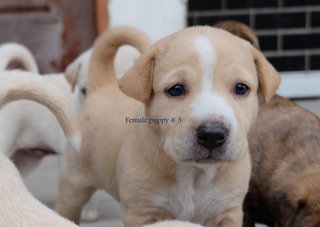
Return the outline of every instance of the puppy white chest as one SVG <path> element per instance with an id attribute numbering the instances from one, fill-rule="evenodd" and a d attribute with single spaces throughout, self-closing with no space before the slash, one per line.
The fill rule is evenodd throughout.
<path id="1" fill-rule="evenodd" d="M 217 167 L 215 166 L 207 166 L 201 169 L 193 166 L 182 165 L 177 167 L 176 180 L 176 184 L 162 194 L 153 197 L 152 201 L 154 205 L 162 207 L 170 211 L 177 219 L 181 220 L 192 221 L 198 223 L 202 223 L 207 219 L 213 215 L 221 212 L 221 208 L 225 202 L 225 198 L 226 194 L 220 191 L 219 187 L 214 183 Z"/>

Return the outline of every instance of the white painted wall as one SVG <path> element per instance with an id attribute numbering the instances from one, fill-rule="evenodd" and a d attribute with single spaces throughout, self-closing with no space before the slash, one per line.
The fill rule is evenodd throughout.
<path id="1" fill-rule="evenodd" d="M 114 27 L 124 25 L 135 27 L 147 33 L 153 42 L 154 42 L 183 28 L 186 26 L 187 0 L 109 0 L 109 19 L 110 27 Z M 116 71 L 117 75 L 122 75 L 133 65 L 135 60 L 138 58 L 139 54 L 136 50 L 128 46 L 120 48 L 115 61 Z"/>
<path id="2" fill-rule="evenodd" d="M 163 37 L 168 35 L 185 27 L 186 25 L 186 13 L 187 0 L 109 0 L 109 4 L 110 26 L 112 27 L 122 25 L 128 25 L 136 27 L 140 29 L 150 35 L 152 41 L 156 41 Z"/>
<path id="3" fill-rule="evenodd" d="M 283 96 L 293 98 L 301 98 L 316 97 L 320 97 L 320 71 L 310 71 L 306 72 L 302 71 L 303 72 L 285 72 L 281 73 L 281 77 L 282 81 L 277 93 Z"/>

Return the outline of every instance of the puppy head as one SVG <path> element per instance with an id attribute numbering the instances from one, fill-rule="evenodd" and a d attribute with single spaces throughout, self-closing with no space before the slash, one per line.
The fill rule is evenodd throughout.
<path id="1" fill-rule="evenodd" d="M 247 149 L 247 134 L 256 117 L 258 109 L 258 93 L 268 102 L 275 92 L 280 82 L 279 75 L 260 53 L 248 43 L 220 29 L 208 27 L 193 27 L 181 31 L 160 41 L 141 57 L 123 78 L 119 81 L 119 85 L 123 92 L 132 97 L 145 103 L 146 117 L 150 119 L 169 119 L 168 124 L 151 124 L 153 129 L 158 133 L 162 139 L 165 152 L 175 161 L 203 162 L 226 161 L 232 161 L 239 160 L 244 154 Z"/>
<path id="2" fill-rule="evenodd" d="M 67 80 L 70 84 L 72 88 L 72 91 L 74 91 L 76 86 L 77 85 L 82 97 L 83 100 L 86 95 L 86 90 L 88 77 L 89 65 L 91 54 L 91 50 L 92 49 L 88 50 L 82 54 L 70 64 L 67 67 L 65 71 L 65 76 Z"/>
<path id="3" fill-rule="evenodd" d="M 237 21 L 233 21 L 232 20 L 228 21 L 221 21 L 214 25 L 215 27 L 223 29 L 243 39 L 248 41 L 250 43 L 257 49 L 258 49 L 259 51 L 260 47 L 258 39 L 254 33 L 248 26 L 243 23 Z"/>

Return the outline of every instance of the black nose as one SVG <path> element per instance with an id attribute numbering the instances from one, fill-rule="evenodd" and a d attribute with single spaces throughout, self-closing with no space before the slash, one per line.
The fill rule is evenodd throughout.
<path id="1" fill-rule="evenodd" d="M 197 143 L 210 150 L 212 150 L 221 146 L 225 143 L 226 140 L 228 135 L 228 131 L 223 123 L 213 123 L 209 124 L 204 124 L 199 126 L 197 130 Z"/>

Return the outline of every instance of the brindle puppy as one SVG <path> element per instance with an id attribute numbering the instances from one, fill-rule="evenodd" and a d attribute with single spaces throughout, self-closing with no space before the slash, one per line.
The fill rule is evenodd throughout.
<path id="1" fill-rule="evenodd" d="M 259 113 L 258 119 L 255 125 L 249 134 L 249 140 L 253 171 L 250 183 L 250 188 L 245 200 L 244 206 L 245 210 L 245 226 L 254 226 L 255 222 L 265 223 L 270 226 L 287 227 L 313 227 L 320 226 L 320 119 L 316 116 L 289 100 L 279 96 L 275 96 L 270 103 L 265 105 Z"/>
<path id="2" fill-rule="evenodd" d="M 252 174 L 249 191 L 244 202 L 244 227 L 254 226 L 254 223 L 263 223 L 270 226 L 285 227 L 313 227 L 320 226 L 320 119 L 316 116 L 293 102 L 280 96 L 274 96 L 271 101 L 260 109 L 257 121 L 248 136 L 249 140 L 252 163 Z M 253 32 L 244 24 L 237 22 L 227 22 L 219 23 L 219 27 L 241 37 L 247 37 L 251 43 L 256 44 L 257 39 Z M 255 37 L 251 41 L 249 37 Z"/>

